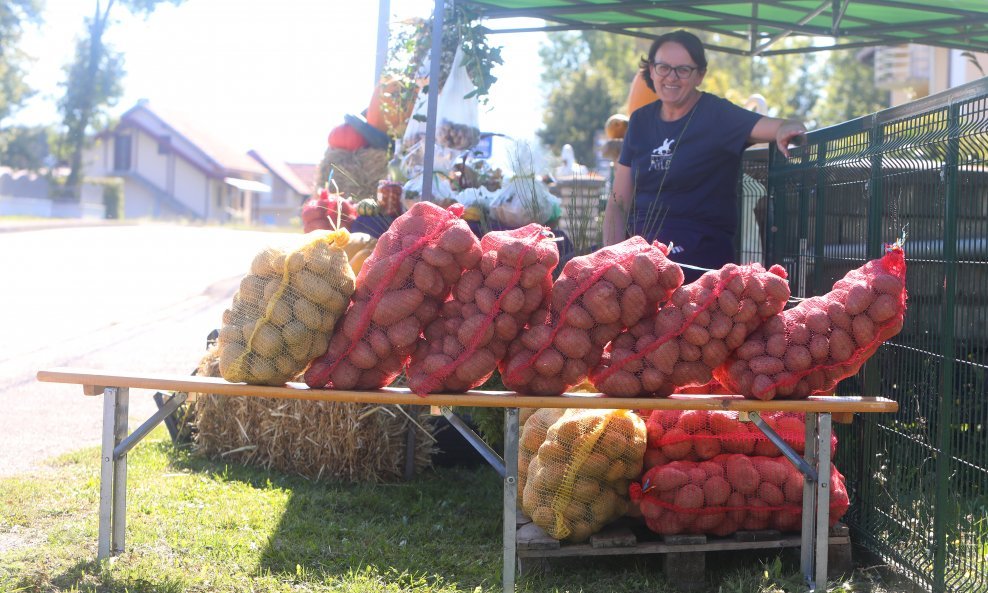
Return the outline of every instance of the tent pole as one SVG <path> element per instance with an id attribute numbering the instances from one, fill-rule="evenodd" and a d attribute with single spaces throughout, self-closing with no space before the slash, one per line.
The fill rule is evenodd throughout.
<path id="1" fill-rule="evenodd" d="M 433 19 L 430 58 L 430 68 L 428 88 L 427 119 L 426 123 L 424 161 L 421 199 L 432 201 L 434 163 L 438 99 L 440 82 L 444 9 L 444 0 L 435 0 Z"/>
<path id="2" fill-rule="evenodd" d="M 389 28 L 390 6 L 390 0 L 379 0 L 379 7 L 375 72 L 374 84 L 377 85 L 380 81 L 386 64 L 389 42 Z"/>

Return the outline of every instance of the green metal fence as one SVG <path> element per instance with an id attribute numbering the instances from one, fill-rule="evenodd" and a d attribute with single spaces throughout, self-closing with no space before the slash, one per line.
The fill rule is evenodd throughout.
<path id="1" fill-rule="evenodd" d="M 906 230 L 908 306 L 903 331 L 880 349 L 859 375 L 841 382 L 839 394 L 883 395 L 897 400 L 901 409 L 896 415 L 864 416 L 838 429 L 840 443 L 835 463 L 848 479 L 853 505 L 847 519 L 859 541 L 933 592 L 988 592 L 988 230 L 988 78 L 950 91 L 809 134 L 808 142 L 787 162 L 778 154 L 749 156 L 744 167 L 748 177 L 768 188 L 767 204 L 759 240 L 739 240 L 743 260 L 764 259 L 787 266 L 794 295 L 806 297 L 825 293 L 845 272 L 881 255 L 884 244 L 893 242 Z"/>

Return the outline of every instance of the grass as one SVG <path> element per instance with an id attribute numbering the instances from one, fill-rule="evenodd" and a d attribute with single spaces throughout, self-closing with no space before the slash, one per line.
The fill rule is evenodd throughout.
<path id="1" fill-rule="evenodd" d="M 337 591 L 351 593 L 409 592 L 420 593 L 479 593 L 501 591 L 501 480 L 488 468 L 427 471 L 410 482 L 384 485 L 319 482 L 204 460 L 174 448 L 161 429 L 129 454 L 128 481 L 127 552 L 107 563 L 95 561 L 99 477 L 98 450 L 88 449 L 61 457 L 37 473 L 0 480 L 0 592 L 58 591 L 116 593 Z M 557 560 L 548 575 L 519 577 L 518 592 L 676 592 L 663 576 L 660 556 Z M 706 593 L 775 593 L 801 590 L 797 554 L 793 550 L 775 558 L 770 554 L 708 554 Z M 849 581 L 831 583 L 834 591 L 887 593 L 873 572 L 858 571 Z"/>

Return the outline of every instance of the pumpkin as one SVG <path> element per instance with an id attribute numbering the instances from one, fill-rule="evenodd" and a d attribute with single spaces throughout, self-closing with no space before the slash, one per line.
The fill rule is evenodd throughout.
<path id="1" fill-rule="evenodd" d="M 607 119 L 605 126 L 605 132 L 608 139 L 623 139 L 626 133 L 628 126 L 628 116 L 623 114 L 614 114 Z"/>
<path id="2" fill-rule="evenodd" d="M 358 216 L 377 216 L 380 210 L 377 201 L 369 197 L 358 202 L 356 209 Z"/>
<path id="3" fill-rule="evenodd" d="M 352 152 L 368 146 L 367 140 L 352 126 L 344 123 L 334 128 L 330 133 L 328 139 L 328 143 L 331 148 L 344 150 Z"/>
<path id="4" fill-rule="evenodd" d="M 646 86 L 645 80 L 641 77 L 640 73 L 636 73 L 633 79 L 624 111 L 629 115 L 639 108 L 658 99 L 657 94 Z"/>

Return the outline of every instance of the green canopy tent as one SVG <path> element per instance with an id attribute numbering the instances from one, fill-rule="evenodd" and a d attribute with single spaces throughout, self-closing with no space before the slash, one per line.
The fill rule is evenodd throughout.
<path id="1" fill-rule="evenodd" d="M 496 29 L 502 32 L 583 30 L 589 29 L 654 39 L 656 27 L 697 29 L 747 41 L 748 50 L 709 45 L 712 50 L 755 56 L 802 51 L 817 51 L 847 48 L 914 43 L 977 51 L 988 51 L 988 3 L 984 0 L 787 0 L 742 1 L 730 0 L 661 0 L 639 1 L 604 0 L 457 0 L 476 10 L 487 23 L 500 19 L 524 17 L 545 20 L 545 25 L 526 28 Z M 829 39 L 810 48 L 772 50 L 773 46 L 780 40 L 792 36 L 805 36 Z"/>
<path id="2" fill-rule="evenodd" d="M 747 41 L 747 50 L 708 44 L 710 50 L 753 56 L 767 56 L 779 54 L 913 43 L 988 53 L 988 0 L 763 0 L 759 1 L 705 0 L 454 0 L 477 11 L 492 33 L 580 30 L 597 30 L 650 39 L 658 37 L 657 29 L 682 28 L 708 31 Z M 423 180 L 423 195 L 431 194 L 437 98 L 434 93 L 429 96 L 426 130 L 425 174 Z M 439 61 L 444 0 L 436 0 L 433 18 L 430 80 L 439 80 Z M 788 37 L 811 37 L 814 42 L 807 47 L 773 49 L 779 41 Z M 498 20 L 508 19 L 537 18 L 530 27 L 496 28 Z"/>

